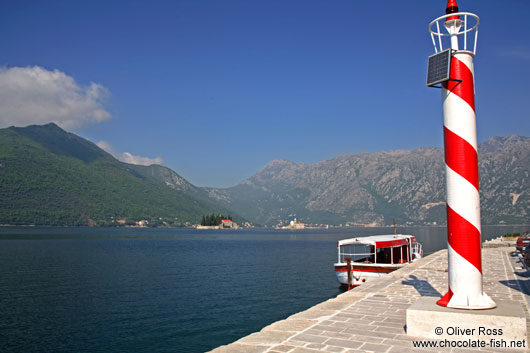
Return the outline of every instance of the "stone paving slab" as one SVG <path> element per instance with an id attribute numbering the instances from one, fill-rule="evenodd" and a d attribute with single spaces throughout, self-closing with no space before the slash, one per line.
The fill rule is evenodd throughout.
<path id="1" fill-rule="evenodd" d="M 406 335 L 406 309 L 420 297 L 440 298 L 447 291 L 447 250 L 441 250 L 386 276 L 360 286 L 281 321 L 271 324 L 258 332 L 242 338 L 234 343 L 214 349 L 213 353 L 264 352 L 298 353 L 333 352 L 345 353 L 362 352 L 382 352 L 389 353 L 412 352 L 523 352 L 527 349 L 513 349 L 485 348 L 481 350 L 460 348 L 414 348 L 413 341 L 422 339 Z M 483 268 L 483 284 L 486 292 L 492 299 L 511 300 L 519 302 L 526 317 L 527 325 L 527 346 L 530 324 L 529 303 L 530 273 L 513 252 L 514 247 L 503 247 L 483 248 L 482 254 Z"/>

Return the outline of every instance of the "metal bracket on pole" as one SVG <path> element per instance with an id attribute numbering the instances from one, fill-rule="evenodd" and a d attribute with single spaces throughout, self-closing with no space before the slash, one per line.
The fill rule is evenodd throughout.
<path id="1" fill-rule="evenodd" d="M 436 85 L 430 85 L 427 87 L 434 88 L 443 88 L 442 83 L 444 82 L 438 84 L 440 84 L 439 87 L 436 83 Z M 457 79 L 453 79 L 451 78 L 443 82 L 452 81 L 458 82 L 460 83 L 464 81 Z"/>

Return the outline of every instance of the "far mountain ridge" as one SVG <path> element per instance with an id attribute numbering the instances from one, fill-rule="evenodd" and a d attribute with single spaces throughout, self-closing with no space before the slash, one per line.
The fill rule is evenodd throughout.
<path id="1" fill-rule="evenodd" d="M 479 153 L 493 153 L 498 152 L 502 150 L 508 149 L 521 143 L 523 143 L 529 139 L 523 136 L 515 135 L 510 135 L 505 137 L 492 137 L 479 145 Z"/>
<path id="2" fill-rule="evenodd" d="M 358 156 L 376 154 L 384 154 L 397 156 L 417 151 L 421 153 L 425 151 L 443 151 L 443 148 L 437 147 L 430 147 L 421 147 L 411 150 L 402 149 L 373 152 L 365 152 L 354 154 L 341 155 L 337 157 L 326 160 L 319 161 L 314 163 L 295 162 L 284 159 L 277 159 L 273 160 L 264 166 L 261 170 L 256 173 L 256 175 L 263 171 L 282 167 L 298 165 L 324 164 L 329 161 L 340 159 L 347 159 L 353 156 Z M 490 138 L 484 142 L 478 145 L 479 153 L 492 153 L 509 148 L 529 139 L 527 137 L 516 135 L 509 135 L 504 137 L 496 136 Z"/>
<path id="3" fill-rule="evenodd" d="M 272 161 L 254 175 L 233 187 L 224 189 L 208 188 L 209 195 L 248 218 L 263 224 L 276 225 L 296 217 L 307 223 L 320 224 L 368 224 L 389 225 L 394 218 L 401 224 L 443 224 L 445 220 L 445 170 L 443 149 L 435 147 L 423 147 L 413 150 L 396 150 L 343 156 L 311 164 L 297 163 L 281 159 Z M 505 137 L 493 137 L 479 145 L 479 169 L 481 193 L 482 221 L 486 224 L 529 222 L 530 200 L 529 194 L 530 138 L 512 135 Z"/>

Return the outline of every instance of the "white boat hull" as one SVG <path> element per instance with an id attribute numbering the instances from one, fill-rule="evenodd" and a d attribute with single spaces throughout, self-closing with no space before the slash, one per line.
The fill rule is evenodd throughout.
<path id="1" fill-rule="evenodd" d="M 352 268 L 351 272 L 352 276 L 352 287 L 355 287 L 370 281 L 384 276 L 406 265 L 407 264 L 403 264 L 387 265 L 388 266 L 373 264 L 366 265 L 364 264 L 360 265 L 352 262 Z M 343 286 L 348 287 L 348 275 L 345 263 L 335 263 L 335 272 L 338 282 Z"/>

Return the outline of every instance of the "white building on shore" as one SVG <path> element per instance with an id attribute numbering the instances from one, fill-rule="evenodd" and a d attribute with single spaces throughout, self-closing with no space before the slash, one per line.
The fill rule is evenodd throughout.
<path id="1" fill-rule="evenodd" d="M 305 228 L 305 224 L 300 222 L 295 218 L 294 220 L 291 220 L 289 225 L 281 227 L 281 229 L 303 229 Z"/>

